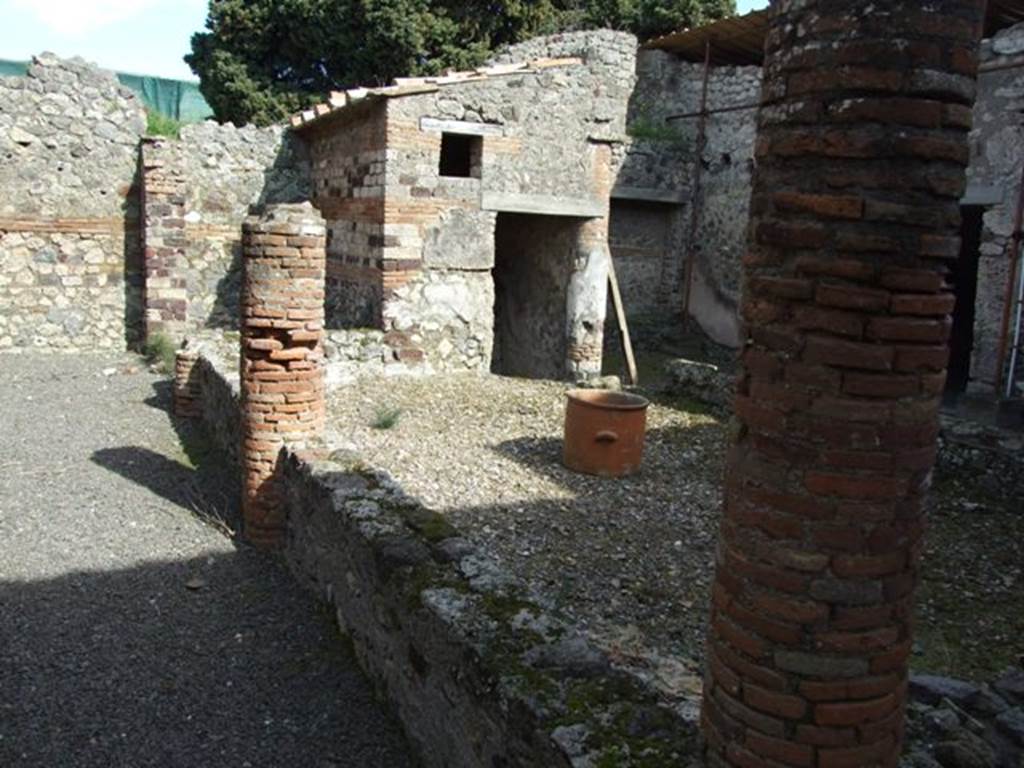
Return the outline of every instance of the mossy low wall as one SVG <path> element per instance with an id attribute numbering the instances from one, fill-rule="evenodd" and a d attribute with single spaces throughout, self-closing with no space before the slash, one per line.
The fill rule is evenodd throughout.
<path id="1" fill-rule="evenodd" d="M 582 636 L 550 613 L 543 601 L 441 517 L 407 495 L 387 474 L 366 465 L 352 453 L 335 451 L 330 460 L 310 462 L 285 449 L 279 458 L 287 508 L 286 559 L 299 578 L 327 602 L 369 676 L 389 699 L 427 768 L 580 768 L 679 766 L 699 766 L 696 723 L 679 716 L 695 702 L 664 702 L 638 678 L 621 669 Z M 198 417 L 214 442 L 233 460 L 239 421 L 236 383 L 229 367 L 214 352 L 200 349 L 190 380 L 197 389 Z"/>

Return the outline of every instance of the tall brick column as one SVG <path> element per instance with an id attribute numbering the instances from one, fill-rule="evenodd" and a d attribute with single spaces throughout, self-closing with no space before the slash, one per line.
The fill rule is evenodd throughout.
<path id="1" fill-rule="evenodd" d="M 244 270 L 241 306 L 241 391 L 243 427 L 243 516 L 246 539 L 262 547 L 278 545 L 285 526 L 278 475 L 279 453 L 286 444 L 300 450 L 313 450 L 323 433 L 324 411 L 323 333 L 325 266 L 325 228 L 319 213 L 309 204 L 271 206 L 262 217 L 247 219 L 243 226 Z"/>
<path id="2" fill-rule="evenodd" d="M 743 301 L 745 340 L 736 406 L 739 427 L 728 465 L 713 601 L 703 713 L 709 766 L 853 768 L 895 766 L 902 739 L 913 593 L 924 525 L 922 506 L 936 453 L 937 413 L 948 357 L 947 342 L 954 299 L 946 280 L 947 267 L 958 254 L 959 198 L 963 193 L 983 0 L 933 0 L 928 4 L 895 0 L 779 0 L 769 34 Z"/>

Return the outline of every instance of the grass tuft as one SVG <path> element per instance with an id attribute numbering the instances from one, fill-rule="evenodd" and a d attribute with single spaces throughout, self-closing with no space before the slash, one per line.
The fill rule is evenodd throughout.
<path id="1" fill-rule="evenodd" d="M 379 406 L 376 410 L 370 426 L 375 429 L 385 430 L 393 428 L 398 422 L 402 412 L 400 408 L 385 406 Z"/>
<path id="2" fill-rule="evenodd" d="M 173 373 L 175 365 L 176 346 L 170 338 L 162 333 L 154 333 L 147 338 L 142 347 L 142 353 L 148 363 L 158 366 L 163 373 Z"/>
<path id="3" fill-rule="evenodd" d="M 147 121 L 146 136 L 156 137 L 160 136 L 175 139 L 179 139 L 182 126 L 181 121 L 174 119 L 154 110 L 147 110 Z"/>

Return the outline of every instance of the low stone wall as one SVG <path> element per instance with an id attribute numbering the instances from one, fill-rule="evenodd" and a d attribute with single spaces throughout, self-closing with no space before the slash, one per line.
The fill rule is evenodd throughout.
<path id="1" fill-rule="evenodd" d="M 441 768 L 502 768 L 677 765 L 696 768 L 697 735 L 694 700 L 665 701 L 546 610 L 543 599 L 528 593 L 523 584 L 463 537 L 446 520 L 406 495 L 386 474 L 366 466 L 354 455 L 338 451 L 328 460 L 309 462 L 286 448 L 278 458 L 287 514 L 286 557 L 298 577 L 330 604 L 340 628 L 349 636 L 361 664 L 390 699 L 426 766 Z M 203 345 L 185 351 L 195 359 L 187 367 L 191 409 L 216 445 L 235 463 L 241 438 L 237 373 L 214 346 Z"/>
<path id="2" fill-rule="evenodd" d="M 476 767 L 685 765 L 696 749 L 696 729 L 661 705 L 631 676 L 615 669 L 603 654 L 550 615 L 511 575 L 464 539 L 444 519 L 405 495 L 387 475 L 362 466 L 358 459 L 308 464 L 291 455 L 283 458 L 288 489 L 288 538 L 286 554 L 294 570 L 332 605 L 340 627 L 348 634 L 364 667 L 384 689 L 427 766 Z"/>

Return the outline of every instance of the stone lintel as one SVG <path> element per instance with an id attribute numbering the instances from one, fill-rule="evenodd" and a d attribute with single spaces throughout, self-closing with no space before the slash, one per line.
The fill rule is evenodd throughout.
<path id="1" fill-rule="evenodd" d="M 964 195 L 961 199 L 960 204 L 964 206 L 970 205 L 975 206 L 1000 205 L 1004 202 L 1005 198 L 1004 190 L 1001 187 L 975 184 L 969 184 Z"/>
<path id="2" fill-rule="evenodd" d="M 501 126 L 492 124 L 426 117 L 420 117 L 420 130 L 423 131 L 448 133 L 477 136 L 499 136 L 504 135 L 504 130 Z"/>
<path id="3" fill-rule="evenodd" d="M 504 193 L 492 193 L 484 192 L 481 199 L 481 209 L 500 212 L 535 214 L 584 218 L 602 218 L 606 216 L 607 208 L 604 202 L 598 199 L 565 198 L 547 195 Z"/>

